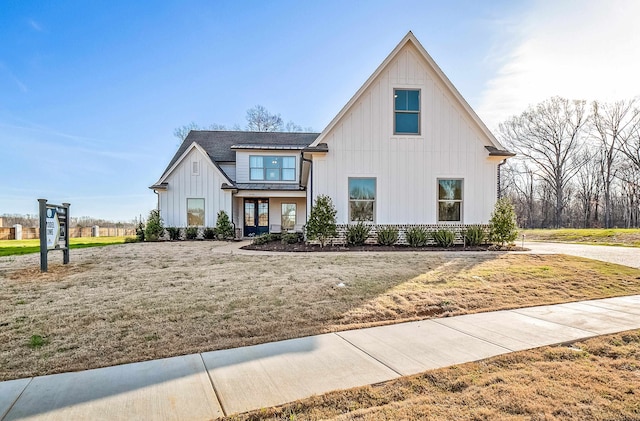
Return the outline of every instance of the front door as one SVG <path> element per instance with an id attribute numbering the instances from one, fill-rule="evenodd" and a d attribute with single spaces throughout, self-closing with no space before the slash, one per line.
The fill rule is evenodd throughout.
<path id="1" fill-rule="evenodd" d="M 269 199 L 244 199 L 244 236 L 255 236 L 270 232 L 269 231 Z"/>

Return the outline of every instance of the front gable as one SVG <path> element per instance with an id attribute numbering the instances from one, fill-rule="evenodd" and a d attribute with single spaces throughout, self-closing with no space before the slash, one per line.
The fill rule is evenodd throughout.
<path id="1" fill-rule="evenodd" d="M 461 186 L 463 210 L 459 223 L 480 223 L 487 222 L 497 194 L 496 176 L 497 165 L 505 156 L 495 159 L 493 151 L 505 152 L 503 148 L 416 39 L 410 31 L 321 134 L 311 146 L 326 142 L 329 151 L 323 156 L 314 156 L 313 195 L 326 194 L 332 197 L 338 211 L 338 222 L 345 223 L 352 221 L 351 212 L 358 206 L 373 206 L 373 222 L 378 224 L 397 223 L 435 223 L 441 220 L 438 209 L 439 187 L 447 181 Z M 365 182 L 373 186 L 369 189 L 375 197 L 373 205 L 355 201 L 349 190 Z M 396 122 L 414 119 L 408 126 L 401 126 Z"/>

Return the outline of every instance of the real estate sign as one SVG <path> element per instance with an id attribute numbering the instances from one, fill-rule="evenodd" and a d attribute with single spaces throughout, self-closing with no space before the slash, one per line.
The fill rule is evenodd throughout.
<path id="1" fill-rule="evenodd" d="M 69 219 L 69 203 L 64 203 L 61 205 L 48 204 L 46 199 L 38 199 L 40 211 L 40 243 L 41 265 L 41 271 L 46 273 L 48 264 L 48 252 L 51 250 L 63 250 L 63 264 L 69 263 L 69 249 L 68 245 L 69 229 L 68 223 Z"/>

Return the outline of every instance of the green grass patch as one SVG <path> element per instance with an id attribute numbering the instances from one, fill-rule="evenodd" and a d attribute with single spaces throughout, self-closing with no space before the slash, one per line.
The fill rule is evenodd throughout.
<path id="1" fill-rule="evenodd" d="M 29 340 L 28 345 L 28 347 L 32 349 L 36 349 L 48 344 L 49 340 L 45 338 L 40 335 L 32 335 Z"/>
<path id="2" fill-rule="evenodd" d="M 34 253 L 38 253 L 40 250 L 40 239 L 31 239 L 29 240 L 0 240 L 0 257 L 4 256 L 21 255 Z M 83 237 L 79 238 L 70 238 L 70 248 L 75 249 L 91 247 L 98 247 L 117 244 L 122 244 L 126 242 L 126 239 L 131 237 Z"/>
<path id="3" fill-rule="evenodd" d="M 520 237 L 523 233 L 527 240 L 554 242 L 560 242 L 588 244 L 618 246 L 635 247 L 640 247 L 640 229 L 534 229 L 530 230 L 520 230 Z"/>

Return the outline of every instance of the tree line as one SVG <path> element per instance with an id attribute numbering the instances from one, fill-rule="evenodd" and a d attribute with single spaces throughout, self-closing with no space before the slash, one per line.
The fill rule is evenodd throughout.
<path id="1" fill-rule="evenodd" d="M 303 127 L 290 120 L 286 124 L 280 114 L 272 113 L 261 105 L 257 105 L 247 110 L 246 115 L 246 124 L 244 127 L 236 123 L 231 130 L 236 131 L 269 132 L 313 132 L 312 127 Z M 183 141 L 191 130 L 204 130 L 221 131 L 228 130 L 226 126 L 222 124 L 214 123 L 207 126 L 202 126 L 192 122 L 176 128 L 173 133 L 180 141 Z"/>
<path id="2" fill-rule="evenodd" d="M 558 97 L 552 97 L 499 124 L 498 137 L 504 146 L 517 154 L 501 167 L 501 193 L 511 199 L 516 211 L 519 224 L 522 228 L 596 227 L 615 227 L 638 228 L 640 221 L 640 103 L 637 98 L 612 102 L 574 100 Z"/>

